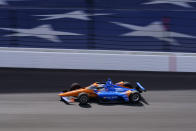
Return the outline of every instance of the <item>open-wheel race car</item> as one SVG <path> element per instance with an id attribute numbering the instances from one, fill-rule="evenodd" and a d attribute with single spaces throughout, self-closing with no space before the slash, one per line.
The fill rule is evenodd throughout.
<path id="1" fill-rule="evenodd" d="M 136 82 L 136 87 L 133 87 L 129 82 L 123 81 L 113 84 L 111 80 L 110 79 L 104 83 L 95 82 L 89 86 L 85 87 L 81 87 L 80 85 L 76 84 L 72 84 L 71 89 L 68 91 L 66 90 L 58 94 L 60 96 L 61 100 L 69 104 L 70 103 L 76 101 L 77 101 L 81 104 L 87 104 L 91 99 L 95 99 L 100 103 L 112 103 L 121 101 L 125 102 L 134 103 L 138 103 L 141 99 L 141 93 L 147 90 L 138 82 Z"/>

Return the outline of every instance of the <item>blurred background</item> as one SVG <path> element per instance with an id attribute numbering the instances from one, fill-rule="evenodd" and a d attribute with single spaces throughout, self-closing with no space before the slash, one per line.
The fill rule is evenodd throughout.
<path id="1" fill-rule="evenodd" d="M 123 2 L 119 2 L 119 0 L 78 0 L 77 1 L 67 0 L 1 0 L 0 5 L 0 47 L 15 47 L 38 48 L 74 49 L 108 50 L 148 51 L 175 52 L 195 52 L 196 48 L 195 40 L 196 36 L 195 24 L 196 20 L 195 15 L 196 2 L 192 0 L 181 0 L 177 1 L 171 0 L 124 0 Z"/>
<path id="2" fill-rule="evenodd" d="M 138 80 L 143 81 L 149 89 L 166 89 L 175 88 L 174 86 L 168 87 L 166 79 L 174 81 L 180 76 L 182 80 L 178 87 L 183 89 L 186 82 L 191 84 L 194 74 L 190 74 L 192 79 L 184 78 L 184 74 L 189 74 L 196 71 L 196 58 L 195 54 L 196 50 L 196 28 L 195 24 L 196 20 L 195 10 L 196 6 L 196 1 L 192 0 L 179 0 L 175 1 L 171 0 L 124 0 L 123 2 L 118 0 L 78 0 L 77 1 L 69 0 L 0 0 L 0 65 L 1 69 L 2 92 L 13 92 L 44 91 L 48 92 L 53 91 L 57 91 L 76 81 L 85 84 L 95 81 L 104 81 L 109 77 L 117 81 L 122 79 L 135 81 Z M 154 86 L 158 83 L 166 83 L 158 87 Z M 153 79 L 157 79 L 156 83 L 148 82 Z M 191 86 L 186 88 L 195 88 Z M 55 79 L 52 75 L 56 75 Z M 15 84 L 18 88 L 14 88 Z"/>
<path id="3" fill-rule="evenodd" d="M 77 1 L 70 0 L 0 0 L 0 65 L 1 69 L 2 92 L 13 92 L 44 91 L 48 92 L 53 91 L 57 91 L 74 82 L 77 81 L 85 85 L 90 82 L 97 81 L 104 81 L 109 77 L 117 81 L 122 79 L 135 81 L 139 80 L 144 82 L 149 89 L 173 89 L 177 86 L 167 87 L 168 83 L 163 77 L 174 82 L 179 76 L 184 80 L 177 82 L 178 88 L 183 89 L 187 83 L 191 83 L 193 78 L 194 74 L 192 73 L 191 79 L 184 78 L 184 74 L 189 74 L 192 72 L 196 72 L 196 58 L 195 54 L 196 50 L 196 32 L 195 28 L 196 18 L 195 12 L 196 5 L 196 1 L 192 0 L 124 0 L 123 2 L 118 0 L 78 0 Z M 148 81 L 158 79 L 155 84 Z M 166 83 L 159 86 L 159 88 L 155 86 L 158 83 Z M 14 85 L 21 87 L 16 89 Z M 195 88 L 191 86 L 186 88 Z M 56 77 L 51 77 L 56 74 Z"/>
<path id="4" fill-rule="evenodd" d="M 95 131 L 125 131 L 129 130 L 152 131 L 163 131 L 167 130 L 178 131 L 195 131 L 196 127 L 196 83 L 196 0 L 0 0 L 0 106 L 0 130 L 5 131 L 62 131 L 66 130 Z M 110 78 L 116 83 L 123 80 L 130 81 L 134 86 L 135 82 L 140 82 L 148 91 L 142 95 L 145 101 L 135 105 L 127 104 L 118 104 L 100 105 L 96 103 L 91 103 L 87 106 L 81 106 L 76 103 L 68 105 L 59 101 L 58 92 L 69 88 L 72 83 L 77 82 L 82 86 L 86 86 L 96 81 L 103 82 Z"/>

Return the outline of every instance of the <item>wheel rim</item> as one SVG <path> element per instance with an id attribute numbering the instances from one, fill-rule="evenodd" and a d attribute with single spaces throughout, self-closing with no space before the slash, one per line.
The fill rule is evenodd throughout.
<path id="1" fill-rule="evenodd" d="M 80 101 L 82 103 L 87 103 L 88 99 L 87 96 L 81 96 Z"/>
<path id="2" fill-rule="evenodd" d="M 136 102 L 137 101 L 139 100 L 139 94 L 134 94 L 132 98 L 132 100 Z"/>

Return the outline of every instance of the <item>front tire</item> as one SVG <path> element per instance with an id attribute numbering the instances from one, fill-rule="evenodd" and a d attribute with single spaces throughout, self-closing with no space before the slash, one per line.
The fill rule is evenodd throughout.
<path id="1" fill-rule="evenodd" d="M 80 93 L 78 99 L 80 104 L 83 105 L 88 103 L 89 99 L 87 94 L 82 93 L 81 95 Z"/>
<path id="2" fill-rule="evenodd" d="M 129 102 L 132 103 L 137 103 L 141 100 L 141 96 L 140 93 L 136 93 L 138 92 L 130 94 L 129 98 Z"/>

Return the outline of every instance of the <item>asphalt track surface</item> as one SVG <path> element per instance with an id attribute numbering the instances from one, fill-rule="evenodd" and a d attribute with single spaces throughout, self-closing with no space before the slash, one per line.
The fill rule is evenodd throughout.
<path id="1" fill-rule="evenodd" d="M 1 85 L 0 104 L 0 131 L 78 131 L 125 131 L 129 130 L 148 131 L 196 131 L 196 94 L 195 85 L 196 78 L 194 73 L 174 73 L 152 72 L 131 72 L 109 71 L 90 71 L 50 70 L 44 70 L 10 69 L 0 69 L 0 81 Z M 115 81 L 122 79 L 129 79 L 135 81 L 140 81 L 149 91 L 143 94 L 145 100 L 140 103 L 135 105 L 131 104 L 118 104 L 100 105 L 96 103 L 91 103 L 85 106 L 81 106 L 76 103 L 69 105 L 59 101 L 57 94 L 60 88 L 69 88 L 65 85 L 78 80 L 84 85 L 96 78 L 98 80 L 105 80 L 107 76 L 110 77 Z"/>
<path id="2" fill-rule="evenodd" d="M 30 94 L 26 93 L 18 94 L 4 94 L 0 95 L 0 130 L 3 131 L 126 131 L 130 130 L 147 131 L 196 131 L 196 90 L 190 90 L 188 91 L 150 91 L 145 93 L 144 97 L 149 104 L 140 104 L 134 105 L 124 104 L 120 104 L 100 105 L 95 103 L 91 103 L 86 106 L 79 106 L 77 102 L 72 105 L 67 105 L 64 103 L 58 101 L 57 93 L 36 93 Z"/>

